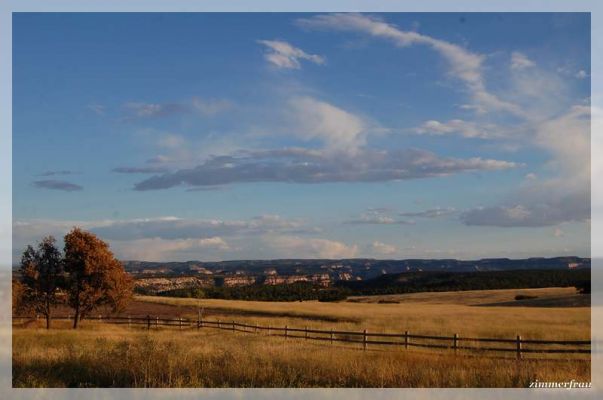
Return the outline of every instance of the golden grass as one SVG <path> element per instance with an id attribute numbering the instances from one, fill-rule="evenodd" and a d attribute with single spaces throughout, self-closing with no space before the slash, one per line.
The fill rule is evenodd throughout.
<path id="1" fill-rule="evenodd" d="M 586 340 L 590 338 L 590 307 L 526 307 L 474 306 L 481 304 L 507 301 L 517 294 L 529 294 L 543 296 L 555 296 L 575 293 L 575 289 L 559 288 L 548 289 L 504 290 L 430 293 L 395 295 L 400 304 L 379 304 L 372 302 L 354 302 L 322 303 L 315 301 L 293 302 L 263 302 L 208 299 L 194 299 L 142 296 L 136 297 L 140 301 L 178 306 L 182 309 L 181 315 L 196 319 L 196 308 L 200 307 L 213 313 L 211 319 L 235 320 L 274 326 L 307 327 L 321 329 L 361 330 L 366 329 L 373 332 L 403 332 L 407 330 L 412 333 L 421 334 L 474 336 L 496 338 L 514 338 L 519 335 L 526 339 Z"/>
<path id="2" fill-rule="evenodd" d="M 13 328 L 13 385 L 17 387 L 526 387 L 531 380 L 550 381 L 590 381 L 590 359 L 563 355 L 541 356 L 517 361 L 511 358 L 480 357 L 463 353 L 456 356 L 450 351 L 404 349 L 400 346 L 369 345 L 369 351 L 362 351 L 359 345 L 274 337 L 205 328 L 199 330 L 155 329 L 149 330 L 84 321 L 81 331 L 70 330 L 68 321 L 55 321 L 51 331 L 40 329 L 42 322 L 38 321 L 39 327 Z M 482 306 L 488 304 L 508 301 L 518 294 L 536 295 L 540 297 L 572 295 L 574 290 L 551 288 L 547 289 L 429 293 L 387 296 L 400 304 L 377 304 L 378 298 L 355 298 L 351 301 L 338 303 L 300 302 L 262 302 L 188 299 L 139 296 L 136 301 L 144 301 L 145 312 L 161 308 L 161 312 L 197 319 L 197 307 L 203 307 L 210 319 L 233 320 L 263 325 L 361 331 L 366 328 L 371 332 L 405 332 L 424 334 L 511 338 L 520 333 L 524 339 L 554 339 L 565 340 L 590 338 L 590 307 L 556 308 Z M 512 352 L 494 355 L 513 357 Z"/>
<path id="3" fill-rule="evenodd" d="M 517 289 L 477 290 L 461 291 L 439 292 L 425 292 L 404 294 L 365 296 L 353 296 L 348 299 L 349 302 L 357 302 L 376 303 L 381 300 L 386 300 L 413 303 L 419 302 L 426 304 L 448 304 L 471 305 L 478 305 L 500 303 L 514 301 L 515 295 L 523 295 L 536 296 L 539 298 L 546 298 L 566 296 L 572 296 L 577 293 L 575 287 L 553 287 L 549 288 Z"/>
<path id="4" fill-rule="evenodd" d="M 148 331 L 88 322 L 78 331 L 58 328 L 48 331 L 41 329 L 13 329 L 13 386 L 18 387 L 526 387 L 532 380 L 549 381 L 590 381 L 590 362 L 575 360 L 507 360 L 405 351 L 399 348 L 386 351 L 364 351 L 352 348 L 300 340 L 276 338 L 206 329 L 178 332 L 171 330 Z"/>

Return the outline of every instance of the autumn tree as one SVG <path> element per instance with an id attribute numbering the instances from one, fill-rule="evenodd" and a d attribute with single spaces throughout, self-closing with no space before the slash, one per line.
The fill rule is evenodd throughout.
<path id="1" fill-rule="evenodd" d="M 59 291 L 63 283 L 64 273 L 63 259 L 60 251 L 55 244 L 55 240 L 52 236 L 48 236 L 41 241 L 36 249 L 29 245 L 22 255 L 20 268 L 21 302 L 20 306 L 25 306 L 44 316 L 46 320 L 46 328 L 50 329 L 52 314 L 52 308 L 58 301 L 58 297 Z"/>
<path id="2" fill-rule="evenodd" d="M 64 237 L 65 246 L 64 251 L 65 267 L 67 278 L 68 304 L 75 309 L 73 328 L 76 329 L 79 321 L 87 316 L 96 308 L 102 306 L 108 306 L 115 312 L 122 310 L 132 295 L 133 282 L 131 278 L 125 271 L 121 263 L 116 259 L 106 243 L 93 234 L 82 230 L 75 228 Z"/>
<path id="3" fill-rule="evenodd" d="M 22 283 L 17 279 L 12 279 L 12 311 L 13 315 L 21 313 L 27 309 L 24 300 L 24 287 Z"/>

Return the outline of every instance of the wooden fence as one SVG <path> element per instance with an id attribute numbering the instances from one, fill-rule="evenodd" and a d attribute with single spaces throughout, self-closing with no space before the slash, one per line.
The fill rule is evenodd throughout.
<path id="1" fill-rule="evenodd" d="M 366 330 L 356 331 L 324 330 L 283 326 L 283 327 L 241 323 L 235 321 L 209 320 L 201 318 L 194 320 L 182 318 L 170 319 L 148 316 L 144 317 L 90 316 L 85 319 L 115 324 L 143 327 L 149 330 L 154 328 L 165 327 L 176 327 L 180 329 L 197 329 L 208 328 L 281 337 L 288 339 L 297 339 L 337 342 L 355 343 L 361 346 L 363 350 L 367 350 L 368 346 L 378 346 L 383 345 L 396 346 L 406 349 L 413 347 L 451 350 L 456 353 L 460 350 L 487 352 L 498 352 L 515 353 L 516 359 L 521 359 L 524 353 L 591 354 L 591 340 L 540 340 L 524 339 L 519 335 L 512 339 L 465 337 L 455 334 L 447 336 L 412 334 L 407 331 L 403 333 L 373 333 Z M 15 316 L 12 321 L 32 320 L 38 318 Z M 53 317 L 53 320 L 74 320 L 71 316 Z M 547 346 L 557 346 L 552 348 Z"/>

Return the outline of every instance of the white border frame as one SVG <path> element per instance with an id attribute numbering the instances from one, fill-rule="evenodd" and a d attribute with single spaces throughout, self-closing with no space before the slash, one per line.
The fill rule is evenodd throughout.
<path id="1" fill-rule="evenodd" d="M 207 0 L 203 1 L 181 0 L 66 0 L 58 1 L 30 0 L 0 0 L 0 273 L 11 265 L 12 231 L 12 12 L 244 12 L 322 12 L 345 11 L 380 12 L 591 12 L 591 90 L 592 120 L 591 143 L 592 160 L 591 169 L 591 244 L 593 291 L 591 320 L 593 346 L 592 367 L 592 390 L 542 389 L 154 389 L 11 389 L 11 348 L 10 301 L 0 301 L 0 397 L 20 399 L 54 399 L 91 397 L 97 399 L 180 398 L 232 399 L 237 398 L 287 398 L 294 399 L 327 398 L 352 400 L 370 397 L 374 400 L 404 398 L 453 399 L 479 398 L 484 399 L 572 397 L 577 398 L 601 398 L 603 394 L 603 370 L 600 341 L 603 331 L 603 268 L 603 181 L 596 179 L 603 175 L 603 152 L 603 82 L 599 73 L 603 68 L 603 0 L 525 0 L 519 1 L 505 0 L 424 0 L 420 2 L 397 0 L 307 0 L 303 1 L 255 0 Z M 0 299 L 10 291 L 10 276 L 3 272 L 0 276 Z"/>

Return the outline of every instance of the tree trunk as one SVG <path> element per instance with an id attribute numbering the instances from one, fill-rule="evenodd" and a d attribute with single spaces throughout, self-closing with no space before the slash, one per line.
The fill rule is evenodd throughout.
<path id="1" fill-rule="evenodd" d="M 80 320 L 80 309 L 79 304 L 77 304 L 75 310 L 74 321 L 73 325 L 73 329 L 77 329 L 79 318 Z"/>
<path id="2" fill-rule="evenodd" d="M 50 303 L 47 299 L 46 308 L 46 329 L 49 330 L 51 326 L 51 310 Z"/>

